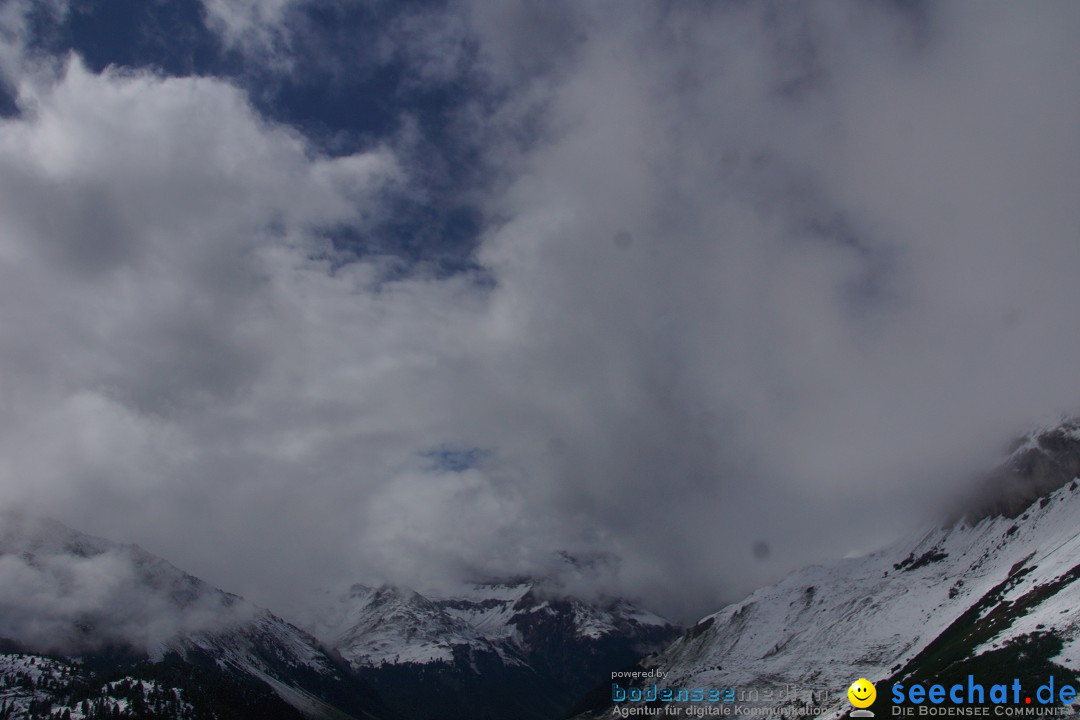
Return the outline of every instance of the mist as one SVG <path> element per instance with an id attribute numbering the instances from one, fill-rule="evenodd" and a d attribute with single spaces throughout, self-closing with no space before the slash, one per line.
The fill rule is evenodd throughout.
<path id="1" fill-rule="evenodd" d="M 179 639 L 236 628 L 254 617 L 254 607 L 236 598 L 231 598 L 136 547 L 117 545 L 74 533 L 58 524 L 5 513 L 0 541 L 0 638 L 20 643 L 22 647 L 39 652 L 83 653 L 105 649 L 120 649 L 153 655 L 175 645 Z"/>
<path id="2" fill-rule="evenodd" d="M 13 2 L 0 17 L 0 69 L 19 109 L 0 126 L 0 503 L 145 548 L 207 581 L 272 608 L 302 606 L 313 588 L 388 581 L 434 591 L 474 578 L 559 573 L 558 552 L 607 558 L 594 578 L 566 580 L 586 592 L 627 594 L 687 622 L 803 564 L 870 550 L 939 518 L 1013 434 L 1078 410 L 1080 215 L 1079 8 L 1064 2 L 1027 7 L 988 2 L 775 4 L 456 3 L 395 14 L 371 54 L 320 58 L 321 66 L 405 58 L 414 85 L 464 93 L 445 127 L 477 149 L 475 180 L 459 194 L 481 217 L 468 269 L 449 273 L 386 253 L 343 252 L 332 234 L 385 235 L 396 202 L 430 195 L 431 142 L 408 117 L 358 151 L 337 155 L 299 128 L 265 117 L 242 77 L 172 76 L 150 69 L 91 69 L 76 53 L 50 56 L 28 49 L 27 3 Z M 205 1 L 206 24 L 223 45 L 269 73 L 305 73 L 292 18 L 303 1 L 249 6 Z M 3 557 L 11 582 L 46 588 L 53 582 Z M 82 566 L 49 572 L 111 577 L 115 568 Z"/>

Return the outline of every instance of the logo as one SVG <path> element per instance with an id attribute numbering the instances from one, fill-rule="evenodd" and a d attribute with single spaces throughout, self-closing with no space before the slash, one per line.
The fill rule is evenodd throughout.
<path id="1" fill-rule="evenodd" d="M 865 709 L 872 705 L 876 698 L 876 690 L 873 684 L 864 678 L 860 678 L 851 684 L 848 690 L 848 698 L 852 705 L 858 709 L 852 712 L 850 717 L 874 717 L 874 712 Z"/>

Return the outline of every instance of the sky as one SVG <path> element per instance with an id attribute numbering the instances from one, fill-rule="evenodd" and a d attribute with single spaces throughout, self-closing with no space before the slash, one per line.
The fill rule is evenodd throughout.
<path id="1" fill-rule="evenodd" d="M 0 504 L 154 552 L 207 581 L 275 609 L 303 608 L 310 591 L 357 581 L 447 592 L 467 580 L 556 573 L 578 593 L 623 593 L 686 623 L 801 565 L 869 551 L 936 520 L 1018 431 L 1080 411 L 1080 202 L 1080 6 L 1070 2 L 678 2 L 278 0 L 2 0 L 0 13 Z M 589 560 L 568 575 L 560 551 Z"/>

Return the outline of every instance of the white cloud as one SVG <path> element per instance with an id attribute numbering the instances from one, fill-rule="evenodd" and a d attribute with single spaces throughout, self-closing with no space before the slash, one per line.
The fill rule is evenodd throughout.
<path id="1" fill-rule="evenodd" d="M 984 4 L 914 9 L 840 2 L 775 13 L 767 5 L 637 6 L 466 7 L 440 41 L 460 52 L 461 31 L 475 47 L 486 95 L 457 118 L 499 173 L 481 202 L 489 220 L 476 258 L 495 276 L 490 288 L 466 276 L 388 280 L 380 259 L 339 265 L 319 232 L 335 225 L 372 233 L 385 192 L 410 192 L 410 170 L 390 147 L 345 158 L 324 158 L 297 132 L 259 118 L 241 90 L 220 80 L 88 71 L 74 60 L 54 79 L 22 78 L 23 115 L 0 125 L 0 372 L 8 381 L 0 411 L 0 495 L 92 531 L 138 542 L 208 579 L 274 607 L 310 584 L 375 577 L 419 584 L 465 572 L 541 570 L 549 553 L 566 547 L 623 555 L 619 581 L 672 611 L 694 614 L 800 563 L 877 542 L 941 506 L 957 486 L 934 475 L 1028 421 L 1075 408 L 1080 394 L 1071 361 L 1080 349 L 1071 327 L 1076 306 L 1077 160 L 1075 11 L 1064 3 L 1035 14 Z M 430 467 L 422 453 L 438 447 L 482 448 L 484 462 L 459 472 Z M 277 5 L 219 22 L 237 37 L 288 12 Z M 460 58 L 442 65 L 412 48 L 419 76 L 434 82 L 465 70 Z M 414 46 L 437 29 L 418 20 L 398 27 Z M 767 561 L 753 558 L 753 545 L 764 539 L 774 550 Z"/>
<path id="2" fill-rule="evenodd" d="M 11 383 L 2 421 L 6 428 L 2 491 L 6 502 L 28 501 L 75 517 L 92 497 L 111 510 L 86 522 L 100 530 L 140 506 L 145 514 L 136 524 L 154 526 L 157 514 L 180 513 L 188 523 L 213 486 L 228 497 L 232 491 L 222 474 L 240 457 L 239 483 L 258 493 L 260 479 L 249 465 L 280 454 L 276 429 L 254 427 L 280 421 L 281 435 L 303 436 L 305 422 L 339 400 L 342 390 L 321 386 L 329 377 L 311 375 L 331 359 L 353 366 L 344 337 L 357 328 L 336 324 L 378 316 L 370 291 L 380 272 L 370 264 L 328 275 L 320 227 L 362 224 L 378 210 L 373 200 L 406 181 L 389 149 L 336 158 L 320 157 L 294 132 L 259 119 L 236 88 L 211 78 L 165 79 L 144 73 L 91 73 L 73 58 L 61 76 L 22 95 L 23 113 L 0 128 L 1 186 L 0 248 L 3 306 L 0 360 Z M 356 370 L 329 365 L 329 373 L 346 379 Z M 264 389 L 269 378 L 292 390 Z M 290 468 L 274 470 L 277 481 L 290 476 Z M 351 309 L 351 299 L 369 300 Z"/>
<path id="3" fill-rule="evenodd" d="M 68 0 L 9 0 L 0 7 L 0 87 L 10 92 L 16 92 L 27 74 L 35 71 L 34 64 L 44 60 L 28 48 L 29 28 L 32 14 L 36 13 L 41 17 L 64 18 L 68 9 Z"/>
<path id="4" fill-rule="evenodd" d="M 208 27 L 218 33 L 226 47 L 232 48 L 262 59 L 278 62 L 287 51 L 289 40 L 285 22 L 289 8 L 297 4 L 296 0 L 202 0 Z"/>
<path id="5" fill-rule="evenodd" d="M 0 636 L 39 651 L 77 652 L 120 643 L 151 653 L 183 636 L 226 629 L 250 619 L 255 608 L 219 593 L 134 547 L 101 544 L 91 538 L 71 536 L 62 528 L 46 523 L 37 523 L 5 513 L 1 516 L 5 528 L 0 536 Z"/>
<path id="6" fill-rule="evenodd" d="M 1070 196 L 1078 185 L 1077 96 L 1066 89 L 1080 59 L 1068 37 L 1080 20 L 1071 7 L 1058 4 L 1032 16 L 1003 5 L 959 5 L 925 11 L 848 3 L 774 10 L 761 4 L 670 9 L 609 7 L 555 35 L 581 37 L 571 64 L 551 62 L 547 134 L 526 155 L 525 170 L 493 206 L 505 221 L 480 250 L 501 280 L 493 305 L 524 348 L 532 389 L 568 416 L 561 423 L 580 446 L 554 474 L 564 497 L 579 497 L 587 514 L 620 538 L 637 543 L 637 557 L 671 565 L 657 580 L 658 592 L 690 574 L 703 594 L 729 579 L 746 588 L 788 565 L 840 551 L 838 546 L 879 542 L 912 519 L 942 506 L 963 479 L 949 473 L 1031 419 L 1075 410 L 1080 393 L 1070 360 L 1080 348 L 1069 328 L 1079 297 L 1074 281 L 1080 216 Z M 537 82 L 512 53 L 490 56 L 515 83 Z M 759 535 L 774 544 L 780 559 L 763 567 L 749 553 Z M 492 46 L 505 48 L 504 25 L 488 28 Z"/>

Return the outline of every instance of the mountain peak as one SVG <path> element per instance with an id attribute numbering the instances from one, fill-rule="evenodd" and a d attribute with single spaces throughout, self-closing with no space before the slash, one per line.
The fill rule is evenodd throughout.
<path id="1" fill-rule="evenodd" d="M 469 583 L 452 593 L 420 593 L 398 586 L 386 585 L 373 588 L 357 584 L 338 596 L 338 606 L 328 609 L 316 632 L 392 703 L 414 718 L 449 720 L 477 717 L 551 718 L 563 715 L 577 697 L 615 668 L 622 667 L 673 638 L 677 630 L 664 619 L 620 598 L 592 602 L 569 594 L 557 580 L 517 577 Z"/>
<path id="2" fill-rule="evenodd" d="M 125 648 L 140 653 L 152 654 L 182 638 L 205 632 L 220 632 L 247 622 L 255 615 L 255 608 L 236 597 L 211 586 L 135 545 L 122 545 L 74 530 L 58 522 L 12 513 L 0 514 L 0 587 L 15 589 L 0 595 L 0 635 L 41 651 L 85 652 L 107 647 Z"/>
<path id="3" fill-rule="evenodd" d="M 5 641 L 0 658 L 23 652 L 55 652 L 84 659 L 93 666 L 107 667 L 118 662 L 157 677 L 160 672 L 207 676 L 199 683 L 233 687 L 241 700 L 252 692 L 277 695 L 282 701 L 309 715 L 331 715 L 338 706 L 358 718 L 369 716 L 362 708 L 383 708 L 368 687 L 351 673 L 339 657 L 325 650 L 314 637 L 239 597 L 212 586 L 134 545 L 122 545 L 76 531 L 58 522 L 12 513 L 0 513 L 0 640 Z"/>
<path id="4" fill-rule="evenodd" d="M 976 497 L 970 504 L 964 519 L 971 523 L 977 523 L 984 518 L 998 516 L 1016 518 L 1035 501 L 1045 497 L 1080 476 L 1080 418 L 1068 418 L 1053 426 L 1034 429 L 1015 439 L 1009 446 L 1010 455 L 979 484 Z"/>
<path id="5" fill-rule="evenodd" d="M 1015 517 L 993 513 L 976 522 L 935 528 L 868 555 L 801 569 L 704 618 L 658 655 L 641 661 L 642 669 L 655 668 L 665 672 L 664 684 L 674 687 L 775 687 L 777 677 L 800 688 L 800 696 L 762 700 L 760 704 L 791 707 L 807 702 L 825 706 L 823 717 L 839 717 L 847 703 L 842 690 L 853 678 L 864 677 L 881 687 L 898 682 L 940 682 L 993 668 L 1023 667 L 1029 677 L 1074 675 L 1080 664 L 1080 612 L 1074 602 L 1080 581 L 1080 483 L 1069 482 L 1029 505 Z M 609 694 L 580 707 L 580 718 L 615 718 Z M 1065 433 L 1040 434 L 1029 449 L 1048 454 Z M 1063 438 L 1068 453 L 1073 438 Z M 1051 449 L 1042 443 L 1049 436 Z"/>
<path id="6" fill-rule="evenodd" d="M 0 554 L 25 554 L 44 553 L 49 554 L 64 553 L 81 557 L 91 557 L 108 551 L 135 547 L 122 545 L 75 530 L 53 519 L 37 517 L 14 511 L 1 511 L 0 516 Z"/>
<path id="7" fill-rule="evenodd" d="M 468 584 L 453 594 L 424 595 L 407 588 L 390 585 L 375 587 L 353 585 L 324 616 L 314 631 L 356 667 L 403 664 L 453 663 L 461 654 L 486 653 L 504 664 L 521 665 L 537 640 L 533 636 L 539 626 L 557 626 L 560 633 L 579 640 L 595 641 L 605 638 L 635 638 L 645 643 L 670 634 L 673 627 L 667 620 L 622 598 L 606 598 L 593 603 L 570 595 L 553 584 L 528 578 Z"/>

